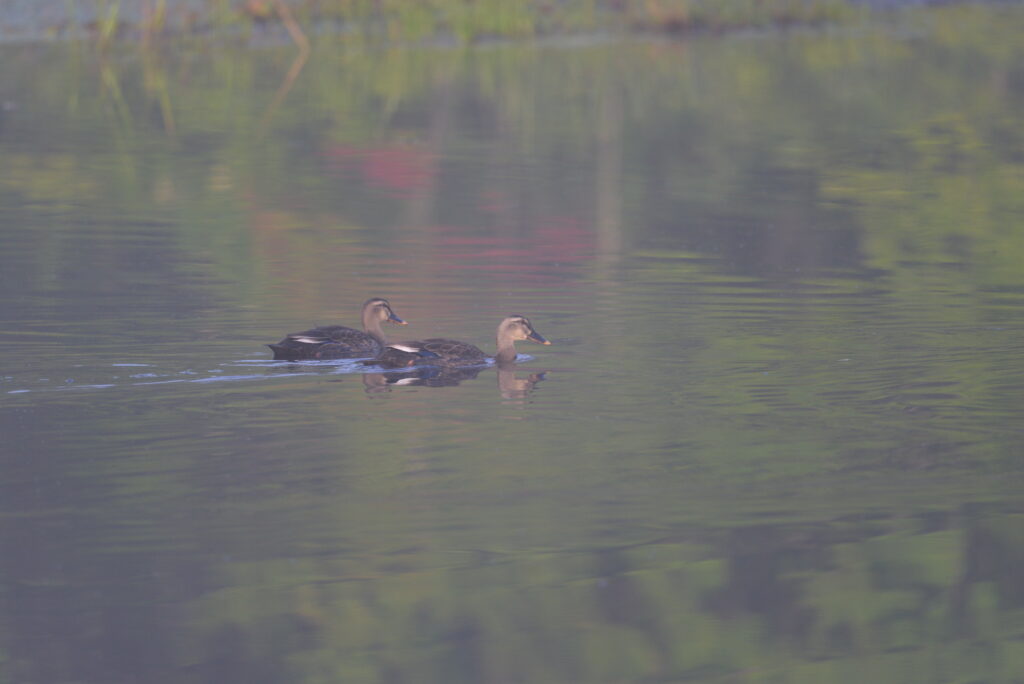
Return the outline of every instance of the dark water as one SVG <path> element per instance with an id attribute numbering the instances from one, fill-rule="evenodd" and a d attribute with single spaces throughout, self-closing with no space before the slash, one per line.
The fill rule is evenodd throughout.
<path id="1" fill-rule="evenodd" d="M 208 46 L 99 54 L 77 45 L 0 47 L 0 338 L 5 352 L 0 379 L 0 682 L 1019 682 L 1024 662 L 1024 82 L 1021 10 L 962 7 L 924 11 L 900 26 L 700 38 L 683 42 L 608 42 L 382 52 L 324 40 L 303 65 L 289 51 Z M 457 336 L 493 351 L 494 328 L 505 313 L 525 313 L 553 346 L 519 345 L 525 357 L 514 374 L 486 367 L 470 378 L 390 378 L 350 363 L 276 364 L 263 344 L 318 323 L 357 323 L 360 302 L 383 295 L 410 324 L 394 336 Z"/>

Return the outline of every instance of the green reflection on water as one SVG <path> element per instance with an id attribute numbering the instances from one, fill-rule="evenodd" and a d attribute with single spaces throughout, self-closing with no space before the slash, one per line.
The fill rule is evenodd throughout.
<path id="1" fill-rule="evenodd" d="M 0 89 L 11 102 L 0 123 L 1 337 L 16 363 L 4 368 L 0 408 L 5 448 L 3 668 L 12 681 L 883 681 L 1011 681 L 1021 670 L 1020 410 L 1024 373 L 1019 353 L 1024 272 L 1020 11 L 973 7 L 921 13 L 916 24 L 840 33 L 767 34 L 677 42 L 370 52 L 322 42 L 285 93 L 281 88 L 294 56 L 286 49 L 97 57 L 76 48 L 6 47 Z M 536 357 L 518 375 L 549 371 L 539 384 L 510 392 L 489 369 L 455 387 L 376 386 L 351 373 L 222 364 L 269 356 L 261 344 L 314 323 L 354 322 L 359 301 L 386 294 L 417 336 L 448 334 L 489 347 L 501 315 L 524 312 L 555 345 L 520 348 Z M 141 385 L 149 380 L 216 380 L 216 373 L 250 373 L 248 381 Z"/>

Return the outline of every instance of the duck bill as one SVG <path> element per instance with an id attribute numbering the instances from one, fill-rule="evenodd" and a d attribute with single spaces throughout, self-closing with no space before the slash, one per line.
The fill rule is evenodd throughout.
<path id="1" fill-rule="evenodd" d="M 404 320 L 400 318 L 392 312 L 389 311 L 388 321 L 394 323 L 401 325 L 407 325 L 408 323 Z"/>
<path id="2" fill-rule="evenodd" d="M 546 339 L 534 330 L 531 330 L 527 338 L 531 341 L 541 344 L 545 345 L 549 345 L 552 343 Z"/>

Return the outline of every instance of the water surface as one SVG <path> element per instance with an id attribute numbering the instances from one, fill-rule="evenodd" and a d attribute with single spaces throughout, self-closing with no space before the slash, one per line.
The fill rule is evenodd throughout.
<path id="1" fill-rule="evenodd" d="M 1023 506 L 1024 264 L 1024 15 L 1012 7 L 927 10 L 901 25 L 648 41 L 374 50 L 323 40 L 304 64 L 287 47 L 95 52 L 77 45 L 0 47 L 0 316 L 0 427 L 4 476 L 0 488 L 0 680 L 15 682 L 583 682 L 1014 681 L 1024 669 Z M 492 351 L 495 325 L 508 313 L 526 314 L 553 346 L 521 345 L 515 372 L 485 367 L 461 377 L 384 375 L 354 362 L 273 363 L 264 344 L 315 324 L 356 323 L 361 302 L 382 295 L 410 325 L 395 337 L 455 336 Z"/>

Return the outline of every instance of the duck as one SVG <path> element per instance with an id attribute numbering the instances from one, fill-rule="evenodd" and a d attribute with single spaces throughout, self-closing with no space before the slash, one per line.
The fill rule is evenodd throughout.
<path id="1" fill-rule="evenodd" d="M 486 363 L 490 357 L 477 347 L 469 343 L 445 338 L 431 338 L 423 340 L 411 341 L 385 345 L 377 357 L 362 363 L 388 369 L 401 368 L 420 365 L 430 365 L 451 367 L 481 365 Z M 521 315 L 510 315 L 502 320 L 497 329 L 496 337 L 498 350 L 492 359 L 500 365 L 513 363 L 516 357 L 515 341 L 526 340 L 545 345 L 552 344 L 537 332 L 527 318 Z"/>
<path id="2" fill-rule="evenodd" d="M 340 325 L 323 326 L 288 335 L 278 343 L 266 345 L 273 351 L 275 360 L 318 360 L 348 358 L 368 358 L 380 354 L 386 345 L 386 340 L 380 324 L 385 321 L 406 326 L 407 322 L 397 316 L 386 299 L 374 297 L 366 301 L 362 307 L 363 331 Z"/>

